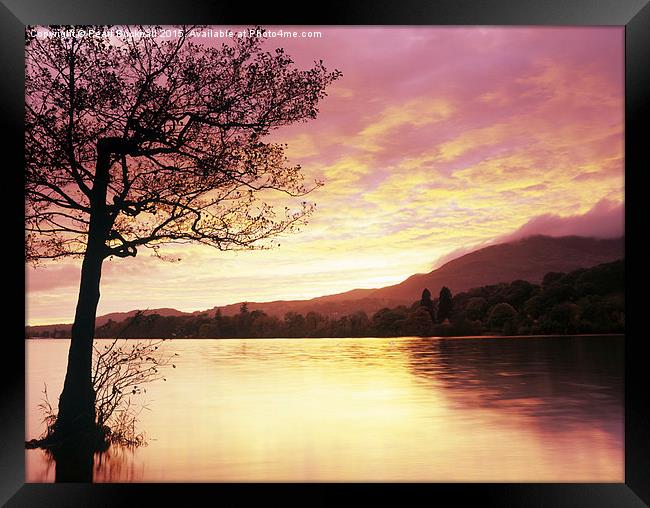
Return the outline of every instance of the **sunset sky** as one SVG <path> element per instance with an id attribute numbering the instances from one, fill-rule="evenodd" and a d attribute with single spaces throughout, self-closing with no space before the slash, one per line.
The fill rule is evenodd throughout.
<path id="1" fill-rule="evenodd" d="M 105 261 L 98 314 L 136 309 L 170 307 L 188 312 L 236 302 L 307 298 L 359 288 L 380 287 L 396 283 L 415 273 L 428 272 L 444 260 L 492 241 L 539 233 L 555 235 L 579 234 L 609 238 L 623 233 L 624 28 L 620 27 L 587 28 L 411 27 L 362 28 L 318 27 L 322 38 L 268 39 L 267 48 L 283 47 L 302 69 L 321 59 L 329 69 L 339 68 L 344 75 L 329 88 L 316 120 L 275 131 L 272 139 L 288 144 L 287 153 L 292 163 L 301 164 L 307 179 L 320 178 L 326 183 L 307 197 L 318 205 L 315 215 L 299 233 L 279 238 L 280 247 L 270 251 L 220 252 L 210 247 L 179 245 L 164 251 L 182 259 L 174 264 L 154 259 L 146 249 L 133 259 Z M 72 322 L 79 283 L 80 260 L 62 260 L 37 269 L 27 267 L 27 324 Z"/>

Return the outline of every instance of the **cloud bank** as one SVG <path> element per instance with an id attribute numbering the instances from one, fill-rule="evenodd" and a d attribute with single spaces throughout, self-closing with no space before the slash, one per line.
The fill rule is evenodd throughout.
<path id="1" fill-rule="evenodd" d="M 622 237 L 625 233 L 624 224 L 624 204 L 606 199 L 602 199 L 592 208 L 584 214 L 577 214 L 565 216 L 549 213 L 536 216 L 512 232 L 494 239 L 467 247 L 461 247 L 437 259 L 434 263 L 433 268 L 437 268 L 452 260 L 475 250 L 495 244 L 509 242 L 535 235 L 542 235 L 554 237 L 571 236 L 582 236 L 602 239 Z"/>

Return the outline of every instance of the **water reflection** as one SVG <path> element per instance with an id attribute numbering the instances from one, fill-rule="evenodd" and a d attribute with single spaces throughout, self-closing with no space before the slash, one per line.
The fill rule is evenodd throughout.
<path id="1" fill-rule="evenodd" d="M 150 437 L 149 446 L 132 449 L 111 446 L 106 453 L 93 455 L 92 482 L 338 481 L 516 481 L 623 482 L 623 337 L 575 337 L 571 338 L 481 339 L 297 339 L 175 340 L 170 347 L 180 354 L 173 376 L 167 383 L 152 384 L 148 390 L 151 411 L 143 413 L 140 424 Z M 38 435 L 40 428 L 39 414 L 34 411 L 44 380 L 50 393 L 59 393 L 64 376 L 67 341 L 28 341 L 27 436 Z M 55 481 L 60 478 L 58 457 L 55 472 L 41 450 L 27 450 L 27 482 Z M 88 456 L 78 458 L 88 471 Z"/>
<path id="2" fill-rule="evenodd" d="M 41 449 L 35 449 L 28 454 L 28 469 L 34 469 L 34 460 L 41 465 L 38 476 L 33 474 L 29 481 L 41 483 L 53 481 L 57 483 L 90 483 L 118 481 L 123 482 L 137 482 L 143 479 L 143 464 L 138 465 L 134 460 L 134 448 L 125 446 L 113 445 L 107 450 L 100 452 L 94 452 L 92 448 L 73 446 L 67 446 L 45 450 Z"/>
<path id="3" fill-rule="evenodd" d="M 120 482 L 137 482 L 142 481 L 144 474 L 144 464 L 138 464 L 135 460 L 135 448 L 126 446 L 112 445 L 108 452 L 95 454 L 94 469 L 94 482 L 111 482 L 118 478 Z"/>
<path id="4" fill-rule="evenodd" d="M 400 348 L 408 354 L 410 368 L 422 380 L 442 387 L 452 402 L 462 407 L 495 409 L 505 414 L 509 413 L 528 417 L 544 431 L 559 432 L 589 422 L 622 442 L 624 382 L 623 374 L 624 360 L 624 343 L 621 337 L 565 337 L 512 339 L 508 338 L 482 339 L 446 339 L 399 342 Z"/>
<path id="5" fill-rule="evenodd" d="M 94 455 L 93 449 L 88 446 L 73 444 L 67 444 L 58 448 L 54 448 L 51 453 L 52 458 L 55 463 L 55 480 L 57 483 L 64 482 L 93 482 L 93 477 Z"/>

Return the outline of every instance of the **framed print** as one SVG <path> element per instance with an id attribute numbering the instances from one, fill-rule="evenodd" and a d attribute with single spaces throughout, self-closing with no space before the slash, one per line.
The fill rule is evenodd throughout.
<path id="1" fill-rule="evenodd" d="M 196 2 L 191 9 L 166 3 L 111 6 L 65 1 L 55 6 L 38 1 L 3 5 L 4 119 L 14 131 L 6 147 L 16 158 L 10 184 L 25 191 L 7 193 L 18 268 L 6 275 L 25 296 L 23 322 L 12 312 L 26 339 L 7 340 L 7 364 L 24 364 L 24 374 L 6 374 L 3 396 L 2 499 L 9 506 L 141 505 L 157 495 L 167 504 L 186 503 L 189 496 L 234 494 L 239 497 L 300 494 L 338 499 L 354 491 L 399 500 L 409 491 L 448 500 L 502 506 L 650 506 L 647 375 L 639 298 L 631 290 L 640 283 L 638 223 L 644 215 L 639 173 L 647 159 L 640 128 L 648 112 L 650 8 L 646 2 L 444 2 L 322 12 L 320 19 L 260 11 L 254 20 L 245 10 Z"/>

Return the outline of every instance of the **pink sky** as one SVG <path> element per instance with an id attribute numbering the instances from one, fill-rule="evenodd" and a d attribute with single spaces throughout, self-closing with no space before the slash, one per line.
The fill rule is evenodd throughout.
<path id="1" fill-rule="evenodd" d="M 105 262 L 99 313 L 161 307 L 190 311 L 241 301 L 307 298 L 362 287 L 379 287 L 398 282 L 415 273 L 429 271 L 438 258 L 501 238 L 531 234 L 611 236 L 623 233 L 624 170 L 623 147 L 624 104 L 623 29 L 619 27 L 510 28 L 506 27 L 318 27 L 313 29 L 277 27 L 290 30 L 319 30 L 322 38 L 268 39 L 268 48 L 283 47 L 301 68 L 321 58 L 327 67 L 340 69 L 344 76 L 330 87 L 316 120 L 275 131 L 273 138 L 287 143 L 290 161 L 301 164 L 308 178 L 322 178 L 326 184 L 308 197 L 317 204 L 317 212 L 300 233 L 282 238 L 278 249 L 261 252 L 219 252 L 206 247 L 181 245 L 166 250 L 183 258 L 179 263 L 164 263 L 143 252 L 134 259 Z M 27 323 L 71 322 L 74 313 L 80 262 L 68 260 L 27 269 Z M 279 205 L 286 198 L 272 197 Z"/>

